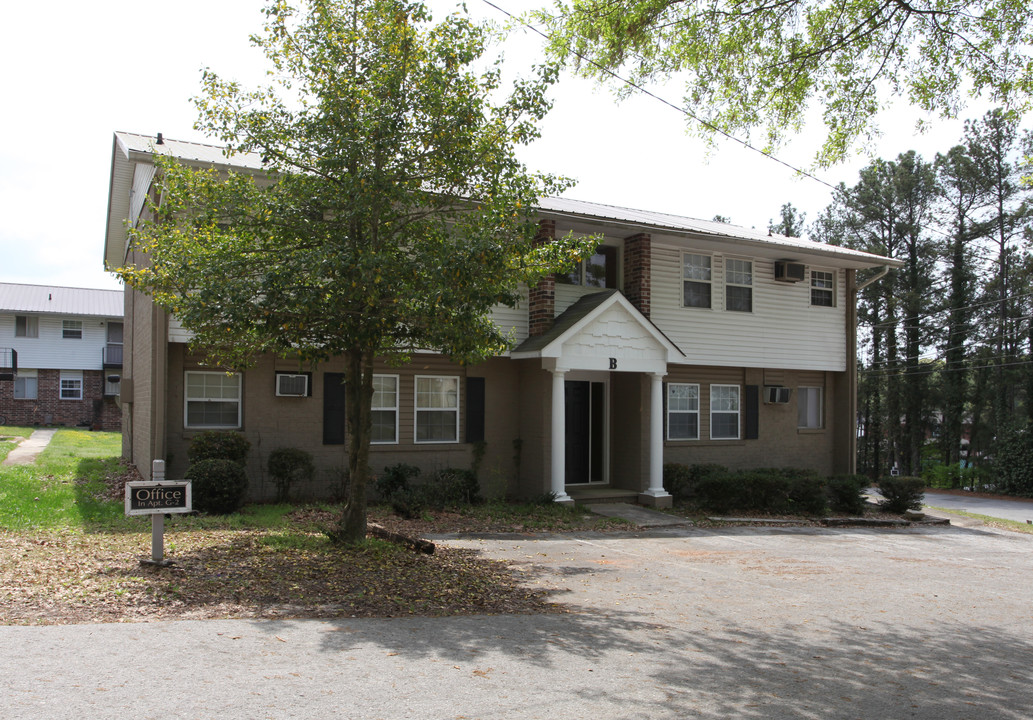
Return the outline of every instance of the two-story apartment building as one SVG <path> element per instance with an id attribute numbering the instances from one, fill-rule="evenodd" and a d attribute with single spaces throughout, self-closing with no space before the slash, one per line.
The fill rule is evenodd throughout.
<path id="1" fill-rule="evenodd" d="M 7 349 L 0 364 L 7 366 L 3 375 L 7 380 L 0 382 L 0 414 L 11 424 L 81 426 L 116 431 L 121 429 L 121 411 L 117 404 L 122 368 L 123 331 L 123 291 L 6 283 L 0 283 L 0 348 Z"/>
<path id="2" fill-rule="evenodd" d="M 469 466 L 478 456 L 482 485 L 491 491 L 526 497 L 553 491 L 563 501 L 587 487 L 635 493 L 643 503 L 664 504 L 670 500 L 661 483 L 664 462 L 718 463 L 731 467 L 807 466 L 829 475 L 854 469 L 856 398 L 856 296 L 858 271 L 898 265 L 896 261 L 853 250 L 708 221 L 563 199 L 546 199 L 539 209 L 542 240 L 571 231 L 602 236 L 598 251 L 570 275 L 549 278 L 528 290 L 520 306 L 496 308 L 494 319 L 517 339 L 510 353 L 468 368 L 431 353 L 419 354 L 408 366 L 375 368 L 373 471 L 404 461 L 427 470 Z M 124 452 L 144 473 L 154 458 L 166 458 L 173 477 L 186 471 L 186 447 L 199 430 L 221 428 L 245 432 L 254 447 L 250 470 L 253 498 L 273 495 L 272 484 L 262 477 L 268 452 L 281 446 L 309 450 L 325 472 L 314 492 L 331 490 L 335 470 L 344 466 L 343 367 L 337 360 L 299 369 L 297 359 L 268 357 L 242 373 L 211 367 L 188 347 L 189 334 L 143 295 L 126 291 L 126 361 L 123 384 Z M 127 248 L 124 221 L 137 222 L 154 173 L 153 152 L 169 153 L 190 164 L 256 170 L 261 162 L 253 157 L 227 159 L 219 148 L 117 132 L 114 139 L 105 262 L 109 267 L 145 261 Z"/>

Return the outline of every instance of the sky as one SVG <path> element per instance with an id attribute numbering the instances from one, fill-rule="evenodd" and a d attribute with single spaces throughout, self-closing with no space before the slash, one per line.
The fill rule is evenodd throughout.
<path id="1" fill-rule="evenodd" d="M 179 0 L 167 3 L 109 0 L 99 3 L 61 1 L 12 3 L 5 10 L 5 34 L 0 46 L 0 67 L 5 68 L 0 87 L 7 106 L 0 122 L 0 282 L 117 289 L 119 281 L 104 269 L 102 258 L 114 131 L 156 134 L 175 139 L 212 142 L 192 128 L 197 115 L 190 98 L 199 93 L 202 67 L 252 87 L 262 82 L 266 66 L 264 56 L 247 41 L 250 34 L 261 30 L 263 0 Z M 742 226 L 764 228 L 789 201 L 813 221 L 831 200 L 830 188 L 727 140 L 712 148 L 686 132 L 686 116 L 646 96 L 617 102 L 609 90 L 567 75 L 551 91 L 556 105 L 542 126 L 543 138 L 524 151 L 523 160 L 532 169 L 562 174 L 578 180 L 566 197 L 710 220 L 719 214 Z M 960 140 L 964 122 L 932 119 L 932 131 L 915 136 L 916 111 L 901 105 L 886 110 L 878 155 L 888 159 L 913 148 L 930 160 Z M 809 168 L 822 135 L 814 127 L 780 149 L 777 156 L 794 167 Z M 540 38 L 527 32 L 511 39 L 504 50 L 511 66 L 531 63 L 540 55 Z M 871 158 L 858 154 L 836 167 L 814 173 L 828 183 L 853 185 Z M 497 4 L 515 14 L 543 4 L 534 0 L 498 0 Z M 498 21 L 505 19 L 479 0 L 468 0 L 471 13 Z M 677 104 L 679 86 L 651 88 L 657 94 Z M 976 108 L 967 115 L 977 118 L 986 108 Z M 443 9 L 453 5 L 445 0 L 436 0 Z"/>

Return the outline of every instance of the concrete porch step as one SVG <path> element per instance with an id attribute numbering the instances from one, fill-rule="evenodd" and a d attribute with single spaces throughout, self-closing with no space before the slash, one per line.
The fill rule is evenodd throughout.
<path id="1" fill-rule="evenodd" d="M 574 500 L 575 504 L 582 505 L 615 503 L 638 504 L 639 492 L 618 488 L 613 488 L 602 486 L 579 486 L 567 488 L 567 494 Z"/>

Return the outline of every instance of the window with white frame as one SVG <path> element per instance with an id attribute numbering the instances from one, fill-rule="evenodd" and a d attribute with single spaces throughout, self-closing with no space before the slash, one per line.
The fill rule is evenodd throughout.
<path id="1" fill-rule="evenodd" d="M 727 259 L 725 263 L 725 278 L 726 310 L 746 312 L 752 312 L 752 282 L 753 276 L 752 261 L 736 259 Z"/>
<path id="2" fill-rule="evenodd" d="M 685 253 L 683 257 L 683 306 L 690 307 L 711 308 L 712 269 L 712 258 L 708 255 Z"/>
<path id="3" fill-rule="evenodd" d="M 62 320 L 62 335 L 63 339 L 82 339 L 83 335 L 83 324 L 81 320 Z"/>
<path id="4" fill-rule="evenodd" d="M 59 387 L 59 396 L 61 400 L 81 400 L 83 396 L 83 375 L 82 371 L 67 371 L 63 370 L 60 372 Z"/>
<path id="5" fill-rule="evenodd" d="M 740 424 L 740 387 L 736 385 L 710 385 L 710 439 L 738 439 Z"/>
<path id="6" fill-rule="evenodd" d="M 372 427 L 371 442 L 375 444 L 389 444 L 398 442 L 398 391 L 399 377 L 395 375 L 374 375 L 373 380 L 372 417 Z"/>
<path id="7" fill-rule="evenodd" d="M 446 376 L 415 376 L 415 443 L 435 443 L 458 442 L 459 432 L 459 378 Z"/>
<path id="8" fill-rule="evenodd" d="M 593 254 L 578 264 L 570 273 L 556 275 L 556 281 L 561 284 L 579 285 L 587 287 L 614 288 L 618 287 L 618 250 L 617 246 L 600 245 Z"/>
<path id="9" fill-rule="evenodd" d="M 820 429 L 824 427 L 823 420 L 823 389 L 819 387 L 798 387 L 797 391 L 798 407 L 798 428 L 805 429 Z"/>
<path id="10" fill-rule="evenodd" d="M 38 338 L 38 317 L 34 316 L 27 316 L 17 315 L 15 318 L 15 337 L 32 338 Z"/>
<path id="11" fill-rule="evenodd" d="M 189 428 L 205 429 L 228 428 L 239 428 L 241 424 L 241 374 L 232 373 L 205 371 L 185 371 L 184 412 L 184 427 Z"/>
<path id="12" fill-rule="evenodd" d="M 834 307 L 834 273 L 826 271 L 811 270 L 810 274 L 811 278 L 811 295 L 810 304 L 813 306 L 828 307 Z"/>
<path id="13" fill-rule="evenodd" d="M 31 370 L 19 369 L 14 381 L 13 395 L 14 399 L 35 400 L 38 396 L 38 374 L 37 370 Z"/>
<path id="14" fill-rule="evenodd" d="M 699 438 L 699 384 L 669 383 L 667 387 L 667 432 L 667 440 L 695 440 Z"/>

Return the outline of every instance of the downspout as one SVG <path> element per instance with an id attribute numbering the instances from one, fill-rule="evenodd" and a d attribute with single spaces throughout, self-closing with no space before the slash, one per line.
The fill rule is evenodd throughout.
<path id="1" fill-rule="evenodd" d="M 859 292 L 887 275 L 890 269 L 890 265 L 884 265 L 880 272 L 854 289 L 855 294 Z"/>

